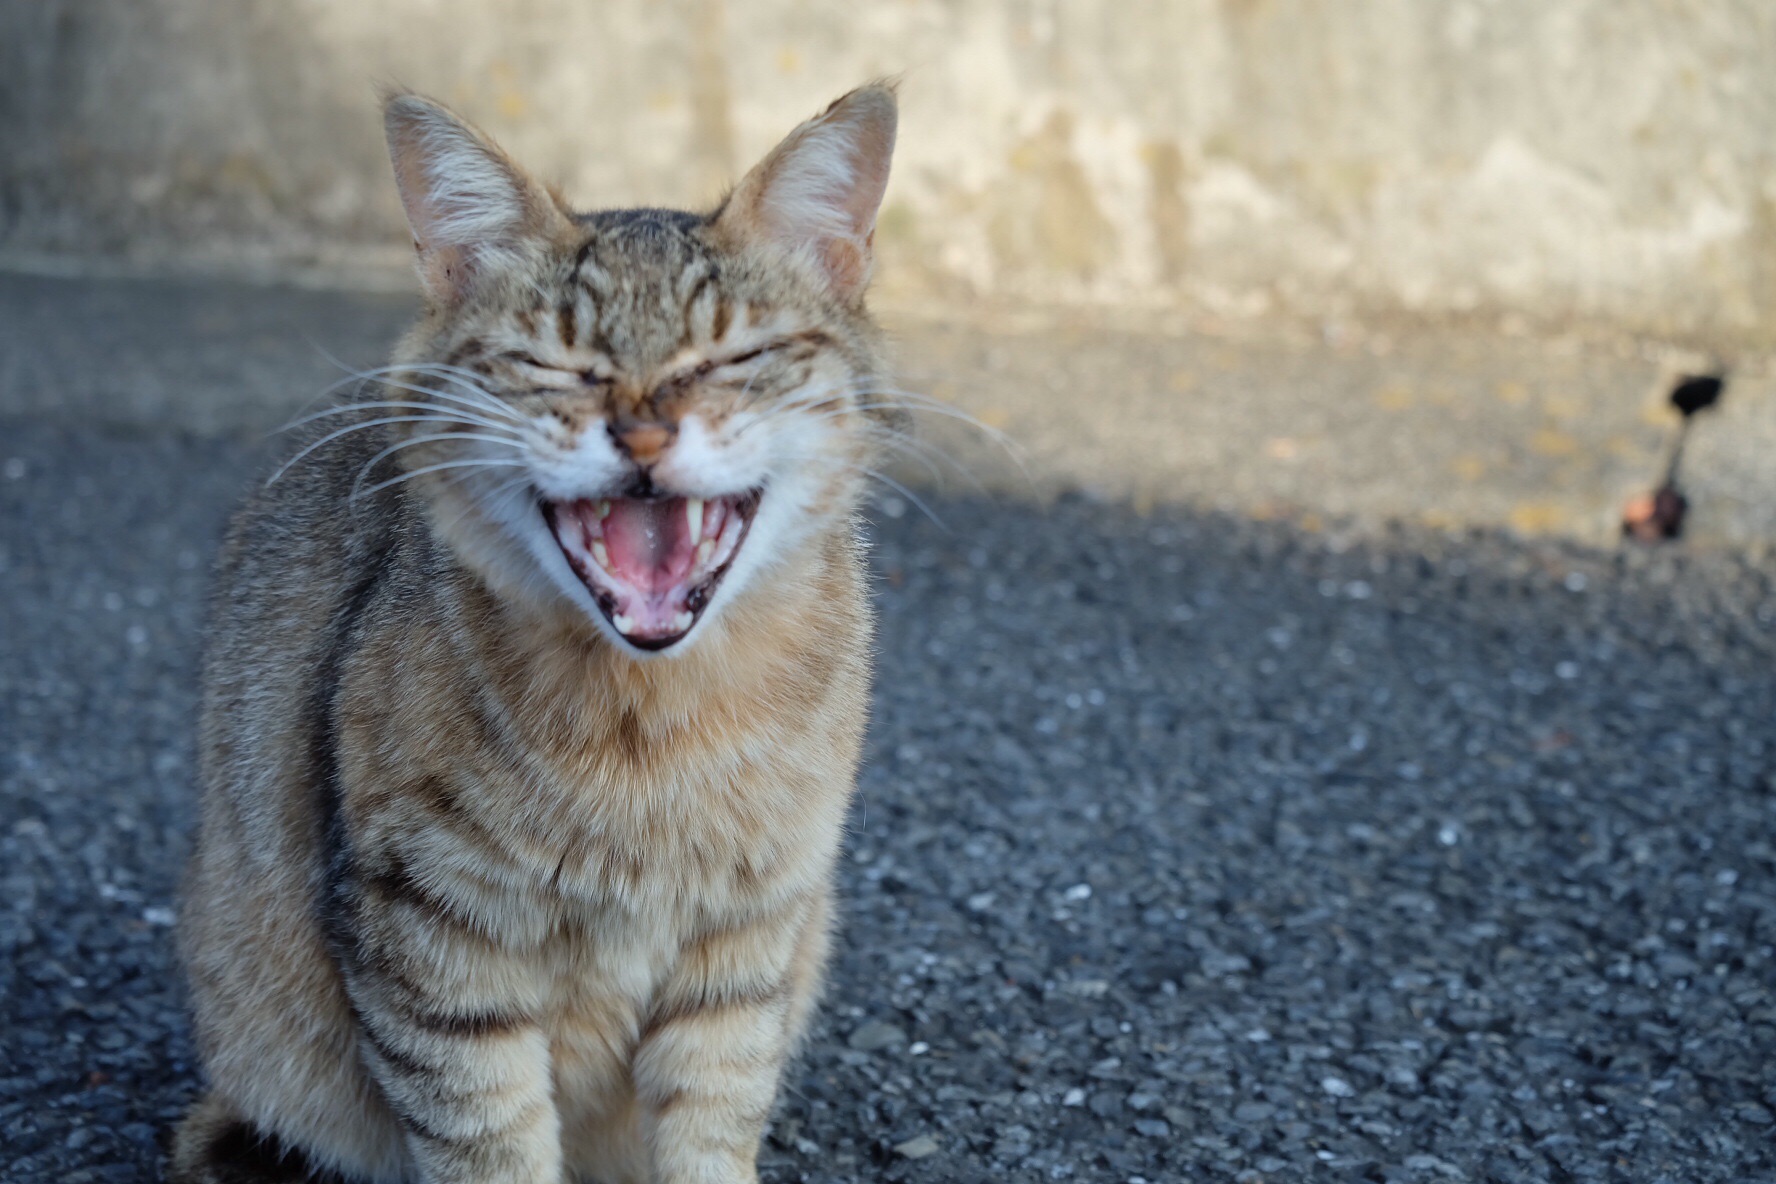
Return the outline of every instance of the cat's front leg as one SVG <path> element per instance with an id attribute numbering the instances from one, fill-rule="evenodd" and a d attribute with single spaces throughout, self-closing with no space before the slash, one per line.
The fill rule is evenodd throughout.
<path id="1" fill-rule="evenodd" d="M 659 996 L 636 1053 L 633 1075 L 658 1184 L 755 1184 L 757 1149 L 771 1111 L 781 1070 L 797 1044 L 818 990 L 828 942 L 830 899 L 824 884 L 818 891 L 752 923 L 708 933 L 690 945 Z"/>
<path id="2" fill-rule="evenodd" d="M 548 1037 L 534 1017 L 535 1000 L 524 998 L 523 974 L 513 974 L 506 955 L 443 885 L 422 883 L 395 857 L 353 867 L 336 896 L 344 908 L 343 932 L 336 939 L 367 1065 L 401 1124 L 423 1184 L 556 1184 L 563 1179 L 560 1124 L 553 1096 Z"/>

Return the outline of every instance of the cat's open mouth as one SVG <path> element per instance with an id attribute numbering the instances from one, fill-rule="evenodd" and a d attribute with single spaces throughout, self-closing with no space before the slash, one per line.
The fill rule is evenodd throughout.
<path id="1" fill-rule="evenodd" d="M 693 628 L 742 545 L 762 495 L 756 490 L 737 495 L 708 499 L 676 497 L 585 499 L 543 502 L 543 512 L 567 560 L 616 631 L 639 649 L 661 650 L 681 640 Z"/>

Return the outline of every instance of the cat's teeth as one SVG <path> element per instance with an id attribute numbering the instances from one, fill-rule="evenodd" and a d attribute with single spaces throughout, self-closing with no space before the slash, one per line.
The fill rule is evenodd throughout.
<path id="1" fill-rule="evenodd" d="M 698 545 L 696 551 L 696 564 L 701 565 L 707 565 L 713 553 L 715 545 L 715 539 L 704 539 Z"/>
<path id="2" fill-rule="evenodd" d="M 694 614 L 689 611 L 682 611 L 675 615 L 673 622 L 673 629 L 678 632 L 683 632 L 689 629 L 694 622 Z"/>
<path id="3" fill-rule="evenodd" d="M 601 521 L 609 516 L 611 509 L 610 501 L 601 499 L 596 502 L 594 508 L 596 516 Z"/>
<path id="4" fill-rule="evenodd" d="M 634 626 L 634 622 L 632 618 L 624 614 L 617 614 L 612 617 L 612 623 L 618 632 L 626 634 L 630 632 Z"/>
<path id="5" fill-rule="evenodd" d="M 600 567 L 608 570 L 610 565 L 608 550 L 604 542 L 596 540 L 592 542 L 591 549 L 593 557 Z"/>
<path id="6" fill-rule="evenodd" d="M 689 536 L 691 541 L 695 543 L 702 539 L 705 504 L 703 499 L 693 497 L 686 500 L 686 510 L 689 527 Z"/>

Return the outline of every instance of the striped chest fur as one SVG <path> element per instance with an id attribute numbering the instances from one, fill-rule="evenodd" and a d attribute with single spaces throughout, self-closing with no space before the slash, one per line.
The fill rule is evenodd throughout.
<path id="1" fill-rule="evenodd" d="M 391 150 L 427 293 L 426 315 L 360 394 L 313 414 L 292 457 L 235 518 L 220 566 L 204 675 L 204 814 L 179 928 L 209 1089 L 175 1137 L 173 1181 L 752 1182 L 757 1143 L 818 991 L 833 911 L 831 882 L 865 726 L 871 628 L 856 519 L 864 474 L 899 421 L 862 300 L 895 121 L 890 90 L 858 90 L 791 134 L 714 213 L 570 213 L 478 133 L 432 102 L 399 94 L 387 106 Z"/>

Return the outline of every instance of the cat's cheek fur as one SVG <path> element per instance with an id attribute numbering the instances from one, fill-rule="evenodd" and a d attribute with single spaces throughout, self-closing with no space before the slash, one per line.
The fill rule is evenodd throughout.
<path id="1" fill-rule="evenodd" d="M 608 622 L 588 589 L 571 567 L 559 544 L 536 505 L 532 504 L 526 513 L 515 515 L 509 527 L 519 539 L 551 587 L 565 596 L 569 603 L 594 624 L 605 638 L 623 651 L 632 649 Z"/>
<path id="2" fill-rule="evenodd" d="M 662 481 L 688 494 L 719 496 L 761 486 L 767 469 L 765 442 L 756 434 L 736 436 L 733 432 L 721 433 L 711 429 L 702 415 L 691 413 L 679 422 L 676 442 L 655 470 Z"/>
<path id="3" fill-rule="evenodd" d="M 719 619 L 732 606 L 752 598 L 769 598 L 775 591 L 769 586 L 773 578 L 782 578 L 780 573 L 791 566 L 786 560 L 801 555 L 816 535 L 805 514 L 811 499 L 819 494 L 818 487 L 801 477 L 785 477 L 769 485 L 749 530 L 747 541 L 735 558 L 703 617 L 683 644 L 695 642 L 698 634 L 720 626 Z"/>
<path id="4" fill-rule="evenodd" d="M 544 498 L 563 501 L 597 495 L 609 489 L 629 472 L 611 441 L 606 421 L 600 417 L 582 427 L 571 437 L 547 448 L 545 453 L 533 447 L 527 455 L 535 489 Z"/>

